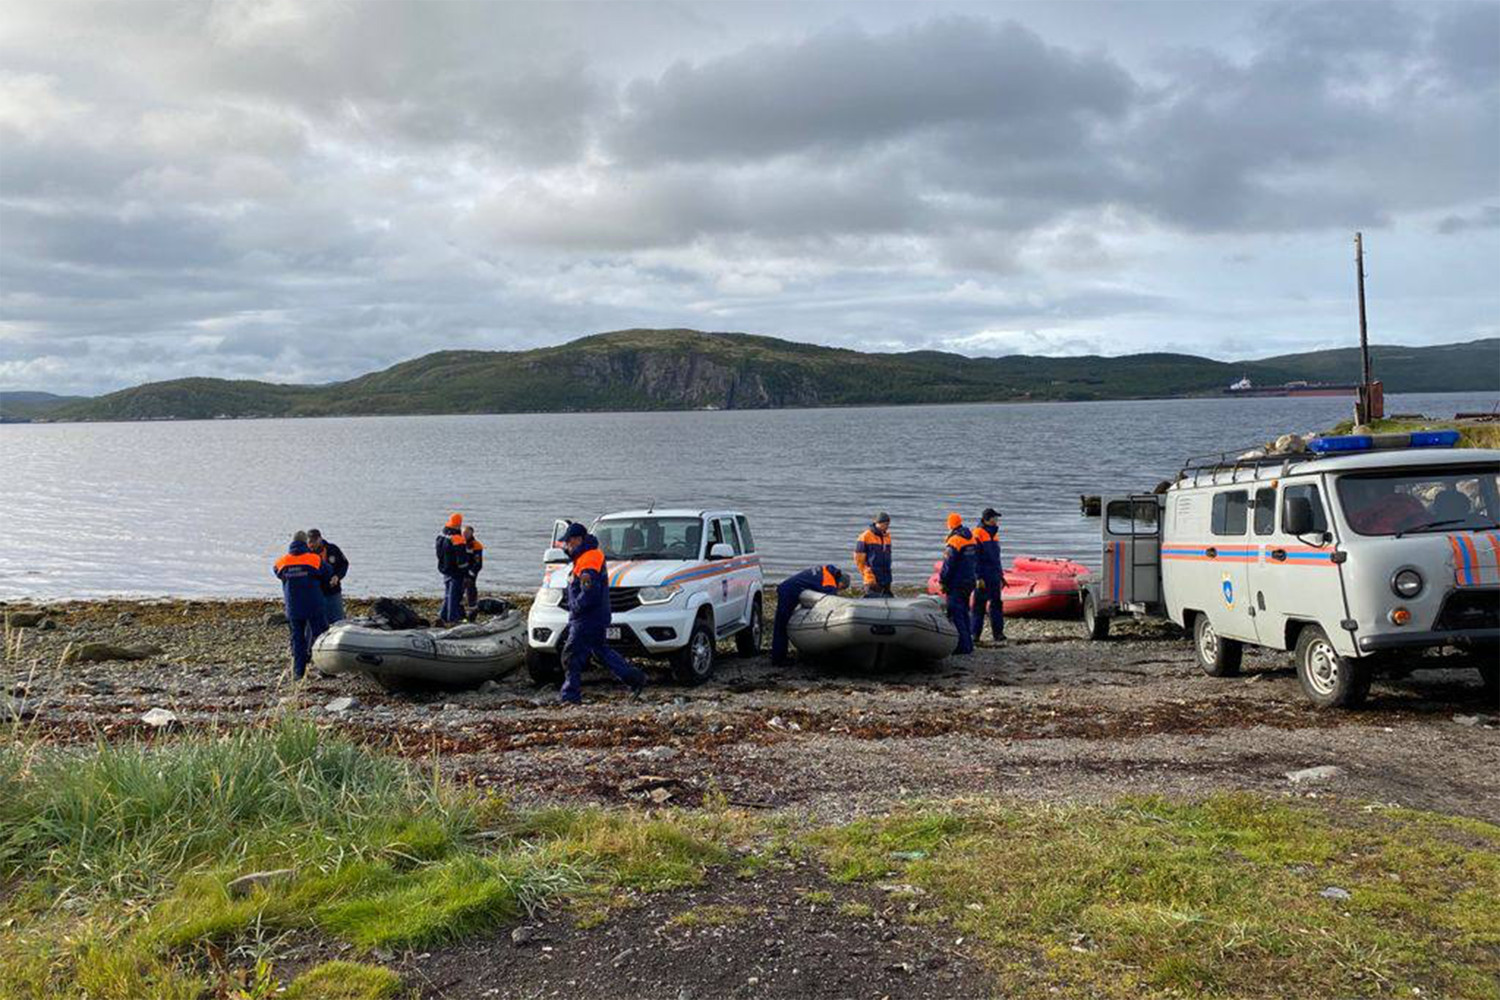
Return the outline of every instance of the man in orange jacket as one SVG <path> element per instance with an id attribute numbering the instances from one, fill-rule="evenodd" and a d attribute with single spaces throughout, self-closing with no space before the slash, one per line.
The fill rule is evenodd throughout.
<path id="1" fill-rule="evenodd" d="M 856 565 L 862 576 L 867 597 L 892 597 L 892 541 L 889 532 L 890 516 L 882 511 L 857 539 L 854 555 Z"/>

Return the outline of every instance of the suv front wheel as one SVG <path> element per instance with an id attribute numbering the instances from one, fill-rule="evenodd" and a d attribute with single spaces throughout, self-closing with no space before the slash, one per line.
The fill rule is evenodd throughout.
<path id="1" fill-rule="evenodd" d="M 695 619 L 687 644 L 671 656 L 672 673 L 678 682 L 690 685 L 701 684 L 712 676 L 715 664 L 716 644 L 711 610 L 704 608 Z"/>

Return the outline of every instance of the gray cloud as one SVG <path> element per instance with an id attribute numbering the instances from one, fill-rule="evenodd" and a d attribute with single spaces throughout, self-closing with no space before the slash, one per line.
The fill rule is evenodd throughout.
<path id="1" fill-rule="evenodd" d="M 1430 283 L 1392 303 L 1411 337 L 1454 339 L 1483 330 L 1500 304 L 1466 262 L 1494 255 L 1500 187 L 1500 8 L 1492 4 L 1274 4 L 1178 19 L 1175 7 L 1141 7 L 1141 37 L 1120 38 L 1121 9 L 1078 6 L 1073 30 L 915 5 L 823 14 L 817 8 L 765 7 L 755 22 L 716 6 L 224 3 L 80 4 L 10 3 L 0 61 L 0 385 L 88 391 L 189 373 L 323 382 L 445 347 L 537 346 L 600 329 L 639 325 L 733 327 L 851 346 L 1133 350 L 1161 343 L 1161 329 L 1202 350 L 1241 353 L 1251 327 L 1281 310 L 1323 308 L 1303 280 L 1326 257 L 1344 267 L 1347 229 L 1383 230 Z"/>

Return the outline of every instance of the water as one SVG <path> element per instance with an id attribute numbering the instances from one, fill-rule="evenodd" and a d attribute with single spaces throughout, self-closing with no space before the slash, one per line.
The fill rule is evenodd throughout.
<path id="1" fill-rule="evenodd" d="M 986 505 L 1001 509 L 1004 551 L 1098 561 L 1098 521 L 1079 516 L 1078 494 L 1149 489 L 1174 474 L 1187 454 L 1251 445 L 1282 432 L 1325 428 L 1350 413 L 1345 397 L 975 405 L 780 411 L 417 417 L 0 426 L 0 597 L 79 598 L 111 594 L 270 595 L 277 591 L 269 566 L 296 528 L 320 527 L 353 561 L 346 590 L 355 596 L 438 591 L 432 541 L 448 512 L 461 509 L 487 547 L 482 586 L 511 589 L 535 586 L 552 520 L 645 505 L 730 507 L 746 512 L 772 578 L 824 560 L 850 567 L 853 541 L 877 508 L 892 514 L 897 582 L 920 583 L 942 548 L 945 513 L 958 509 L 969 524 Z M 1387 411 L 1445 415 L 1495 406 L 1493 395 L 1393 395 Z"/>

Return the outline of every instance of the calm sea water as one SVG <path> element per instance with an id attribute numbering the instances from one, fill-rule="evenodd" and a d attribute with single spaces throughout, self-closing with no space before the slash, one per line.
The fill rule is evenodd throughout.
<path id="1" fill-rule="evenodd" d="M 487 547 L 483 584 L 496 589 L 534 587 L 553 518 L 589 519 L 608 510 L 645 506 L 722 506 L 745 510 L 773 578 L 824 560 L 849 565 L 853 541 L 877 508 L 892 514 L 898 582 L 920 582 L 942 547 L 945 513 L 958 509 L 969 522 L 988 504 L 1001 509 L 1005 554 L 1057 555 L 1098 563 L 1098 521 L 1079 516 L 1078 494 L 1148 489 L 1174 474 L 1187 454 L 1252 445 L 1283 432 L 1322 429 L 1350 413 L 1350 399 L 1199 400 L 725 412 L 419 417 L 0 426 L 0 597 L 78 598 L 110 594 L 271 595 L 277 591 L 269 567 L 296 528 L 320 527 L 353 561 L 346 589 L 355 596 L 438 591 L 432 540 L 449 511 L 462 510 Z M 1387 411 L 1444 416 L 1496 406 L 1493 395 L 1446 394 L 1391 396 Z"/>

